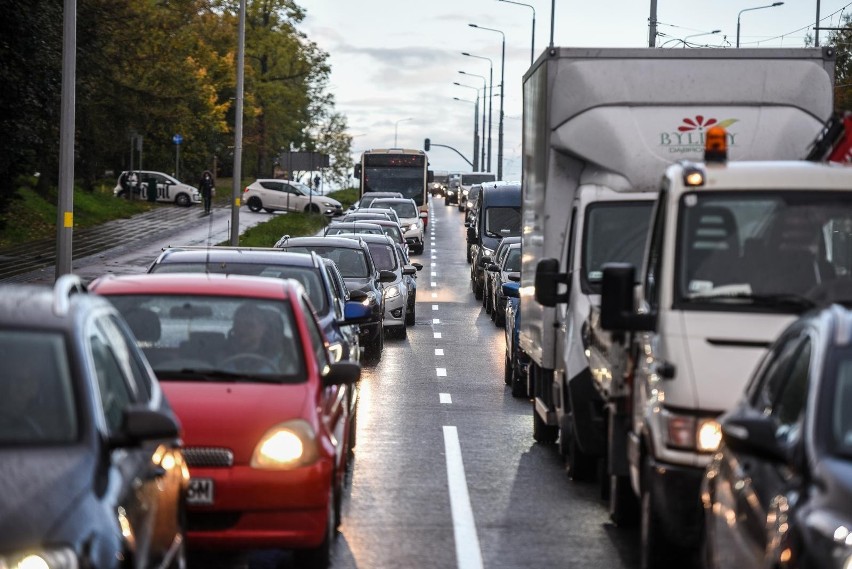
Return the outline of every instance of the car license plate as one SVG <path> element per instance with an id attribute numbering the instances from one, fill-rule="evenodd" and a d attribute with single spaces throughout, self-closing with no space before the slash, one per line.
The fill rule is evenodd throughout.
<path id="1" fill-rule="evenodd" d="M 214 501 L 214 483 L 212 479 L 206 478 L 192 478 L 190 481 L 187 496 L 187 504 L 194 505 L 212 505 Z"/>

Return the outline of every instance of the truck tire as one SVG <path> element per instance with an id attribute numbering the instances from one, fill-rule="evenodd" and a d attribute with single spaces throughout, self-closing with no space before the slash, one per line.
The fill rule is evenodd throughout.
<path id="1" fill-rule="evenodd" d="M 541 444 L 552 444 L 556 442 L 559 432 L 558 427 L 547 425 L 540 417 L 533 406 L 533 437 L 535 441 Z"/>
<path id="2" fill-rule="evenodd" d="M 519 374 L 513 365 L 512 377 L 511 384 L 512 396 L 518 398 L 525 398 L 529 396 L 528 392 L 526 379 Z"/>
<path id="3" fill-rule="evenodd" d="M 592 481 L 595 479 L 597 463 L 595 457 L 586 454 L 580 449 L 576 438 L 574 435 L 573 422 L 573 418 L 570 414 L 566 414 L 563 418 L 560 431 L 559 444 L 560 453 L 564 456 L 567 470 L 570 477 L 576 481 Z"/>
<path id="4" fill-rule="evenodd" d="M 651 474 L 651 465 L 646 457 L 642 464 L 642 488 L 640 506 L 640 568 L 645 569 L 652 569 L 670 567 L 675 565 L 675 551 L 679 549 L 666 538 L 653 506 L 654 500 L 652 485 L 648 481 Z"/>
<path id="5" fill-rule="evenodd" d="M 638 522 L 639 506 L 638 501 L 631 487 L 629 476 L 619 476 L 608 474 L 609 486 L 609 507 L 611 520 L 619 527 L 635 527 Z"/>

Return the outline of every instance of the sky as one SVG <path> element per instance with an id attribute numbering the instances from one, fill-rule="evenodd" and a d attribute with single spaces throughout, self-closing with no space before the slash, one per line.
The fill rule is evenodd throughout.
<path id="1" fill-rule="evenodd" d="M 491 114 L 491 170 L 497 173 L 502 34 L 470 27 L 470 23 L 504 32 L 505 37 L 504 144 L 503 180 L 521 180 L 521 150 L 522 78 L 529 66 L 533 36 L 533 8 L 497 0 L 296 0 L 308 13 L 299 28 L 331 56 L 330 92 L 335 96 L 337 109 L 347 117 L 355 161 L 364 149 L 395 146 L 421 149 L 425 139 L 452 147 L 472 161 L 475 99 L 479 94 L 482 106 L 488 98 L 480 89 L 487 82 L 492 63 L 494 92 Z M 773 4 L 773 0 L 657 0 L 658 47 L 682 49 L 684 37 L 689 44 L 735 48 L 739 15 L 741 47 L 804 47 L 807 34 L 813 35 L 818 0 L 786 0 L 782 6 L 741 12 L 746 9 Z M 600 0 L 596 2 L 555 0 L 553 43 L 558 47 L 648 47 L 651 0 Z M 522 0 L 535 9 L 535 59 L 550 44 L 551 0 Z M 470 166 L 451 150 L 434 146 L 429 153 L 430 168 L 437 171 L 470 171 Z M 839 26 L 843 15 L 852 13 L 852 0 L 820 0 L 821 27 Z M 820 31 L 820 43 L 824 43 L 829 31 Z M 463 56 L 463 51 L 480 58 Z"/>

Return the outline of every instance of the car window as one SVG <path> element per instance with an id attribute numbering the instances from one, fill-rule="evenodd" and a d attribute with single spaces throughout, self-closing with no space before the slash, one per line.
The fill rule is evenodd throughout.
<path id="1" fill-rule="evenodd" d="M 284 251 L 309 253 L 312 251 L 324 258 L 330 259 L 336 263 L 341 274 L 345 278 L 366 278 L 370 276 L 369 268 L 365 253 L 361 248 L 354 249 L 346 247 L 327 247 L 319 246 L 313 247 L 297 246 L 283 248 Z"/>
<path id="2" fill-rule="evenodd" d="M 375 265 L 380 270 L 388 270 L 393 271 L 398 268 L 397 260 L 391 245 L 380 243 L 368 243 L 368 246 Z"/>
<path id="3" fill-rule="evenodd" d="M 114 332 L 115 325 L 105 324 L 105 320 L 99 319 L 90 326 L 88 337 L 89 349 L 94 363 L 101 403 L 107 429 L 110 434 L 115 434 L 119 432 L 122 424 L 124 410 L 133 398 L 130 387 L 122 365 L 122 355 L 116 353 L 116 346 L 111 342 L 108 330 Z M 126 347 L 118 345 L 118 351 L 126 351 Z"/>
<path id="4" fill-rule="evenodd" d="M 485 225 L 484 229 L 486 235 L 499 238 L 513 236 L 520 236 L 521 224 L 521 217 L 520 208 L 510 207 L 490 207 L 485 210 Z"/>
<path id="5" fill-rule="evenodd" d="M 112 339 L 117 347 L 116 353 L 122 356 L 121 362 L 126 371 L 133 381 L 132 387 L 138 401 L 146 402 L 150 400 L 153 392 L 152 379 L 146 367 L 140 358 L 140 354 L 133 342 L 134 341 L 123 332 L 124 327 L 117 321 L 115 316 L 111 315 L 106 319 L 110 326 L 116 332 Z"/>
<path id="6" fill-rule="evenodd" d="M 263 181 L 259 184 L 265 189 L 273 191 L 282 191 L 281 182 L 275 182 Z"/>
<path id="7" fill-rule="evenodd" d="M 71 371 L 68 362 L 68 353 L 65 340 L 62 334 L 58 332 L 7 330 L 0 330 L 0 359 L 3 368 L 0 377 L 0 446 L 68 443 L 78 439 L 78 422 Z"/>
<path id="8" fill-rule="evenodd" d="M 809 370 L 811 355 L 811 340 L 806 338 L 798 344 L 785 381 L 781 385 L 772 406 L 771 416 L 776 422 L 777 427 L 776 434 L 779 438 L 788 441 L 792 440 L 798 432 L 799 420 L 805 408 L 809 381 L 810 377 Z"/>
<path id="9" fill-rule="evenodd" d="M 773 413 L 778 401 L 778 394 L 791 376 L 801 344 L 801 337 L 797 335 L 790 335 L 772 350 L 772 356 L 767 359 L 761 369 L 762 374 L 758 379 L 758 383 L 753 396 L 752 404 L 756 410 L 767 416 Z"/>
<path id="10" fill-rule="evenodd" d="M 306 318 L 305 319 L 311 343 L 312 351 L 314 352 L 320 372 L 323 373 L 328 369 L 329 363 L 325 338 L 322 334 L 316 321 L 313 317 L 312 313 L 308 308 L 304 298 L 299 298 L 300 302 Z"/>
<path id="11" fill-rule="evenodd" d="M 507 255 L 505 256 L 502 270 L 508 272 L 517 272 L 521 270 L 521 247 L 509 248 Z"/>

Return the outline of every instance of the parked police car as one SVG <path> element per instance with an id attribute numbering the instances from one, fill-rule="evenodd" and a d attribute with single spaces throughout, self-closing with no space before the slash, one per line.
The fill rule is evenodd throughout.
<path id="1" fill-rule="evenodd" d="M 139 170 L 134 172 L 123 171 L 120 175 L 113 191 L 115 197 L 126 197 L 127 187 L 134 186 L 133 195 L 143 200 L 148 200 L 148 191 L 152 181 L 156 184 L 157 192 L 155 202 L 172 202 L 180 206 L 189 206 L 195 203 L 201 203 L 201 194 L 197 188 L 181 182 L 172 176 L 161 172 Z"/>

